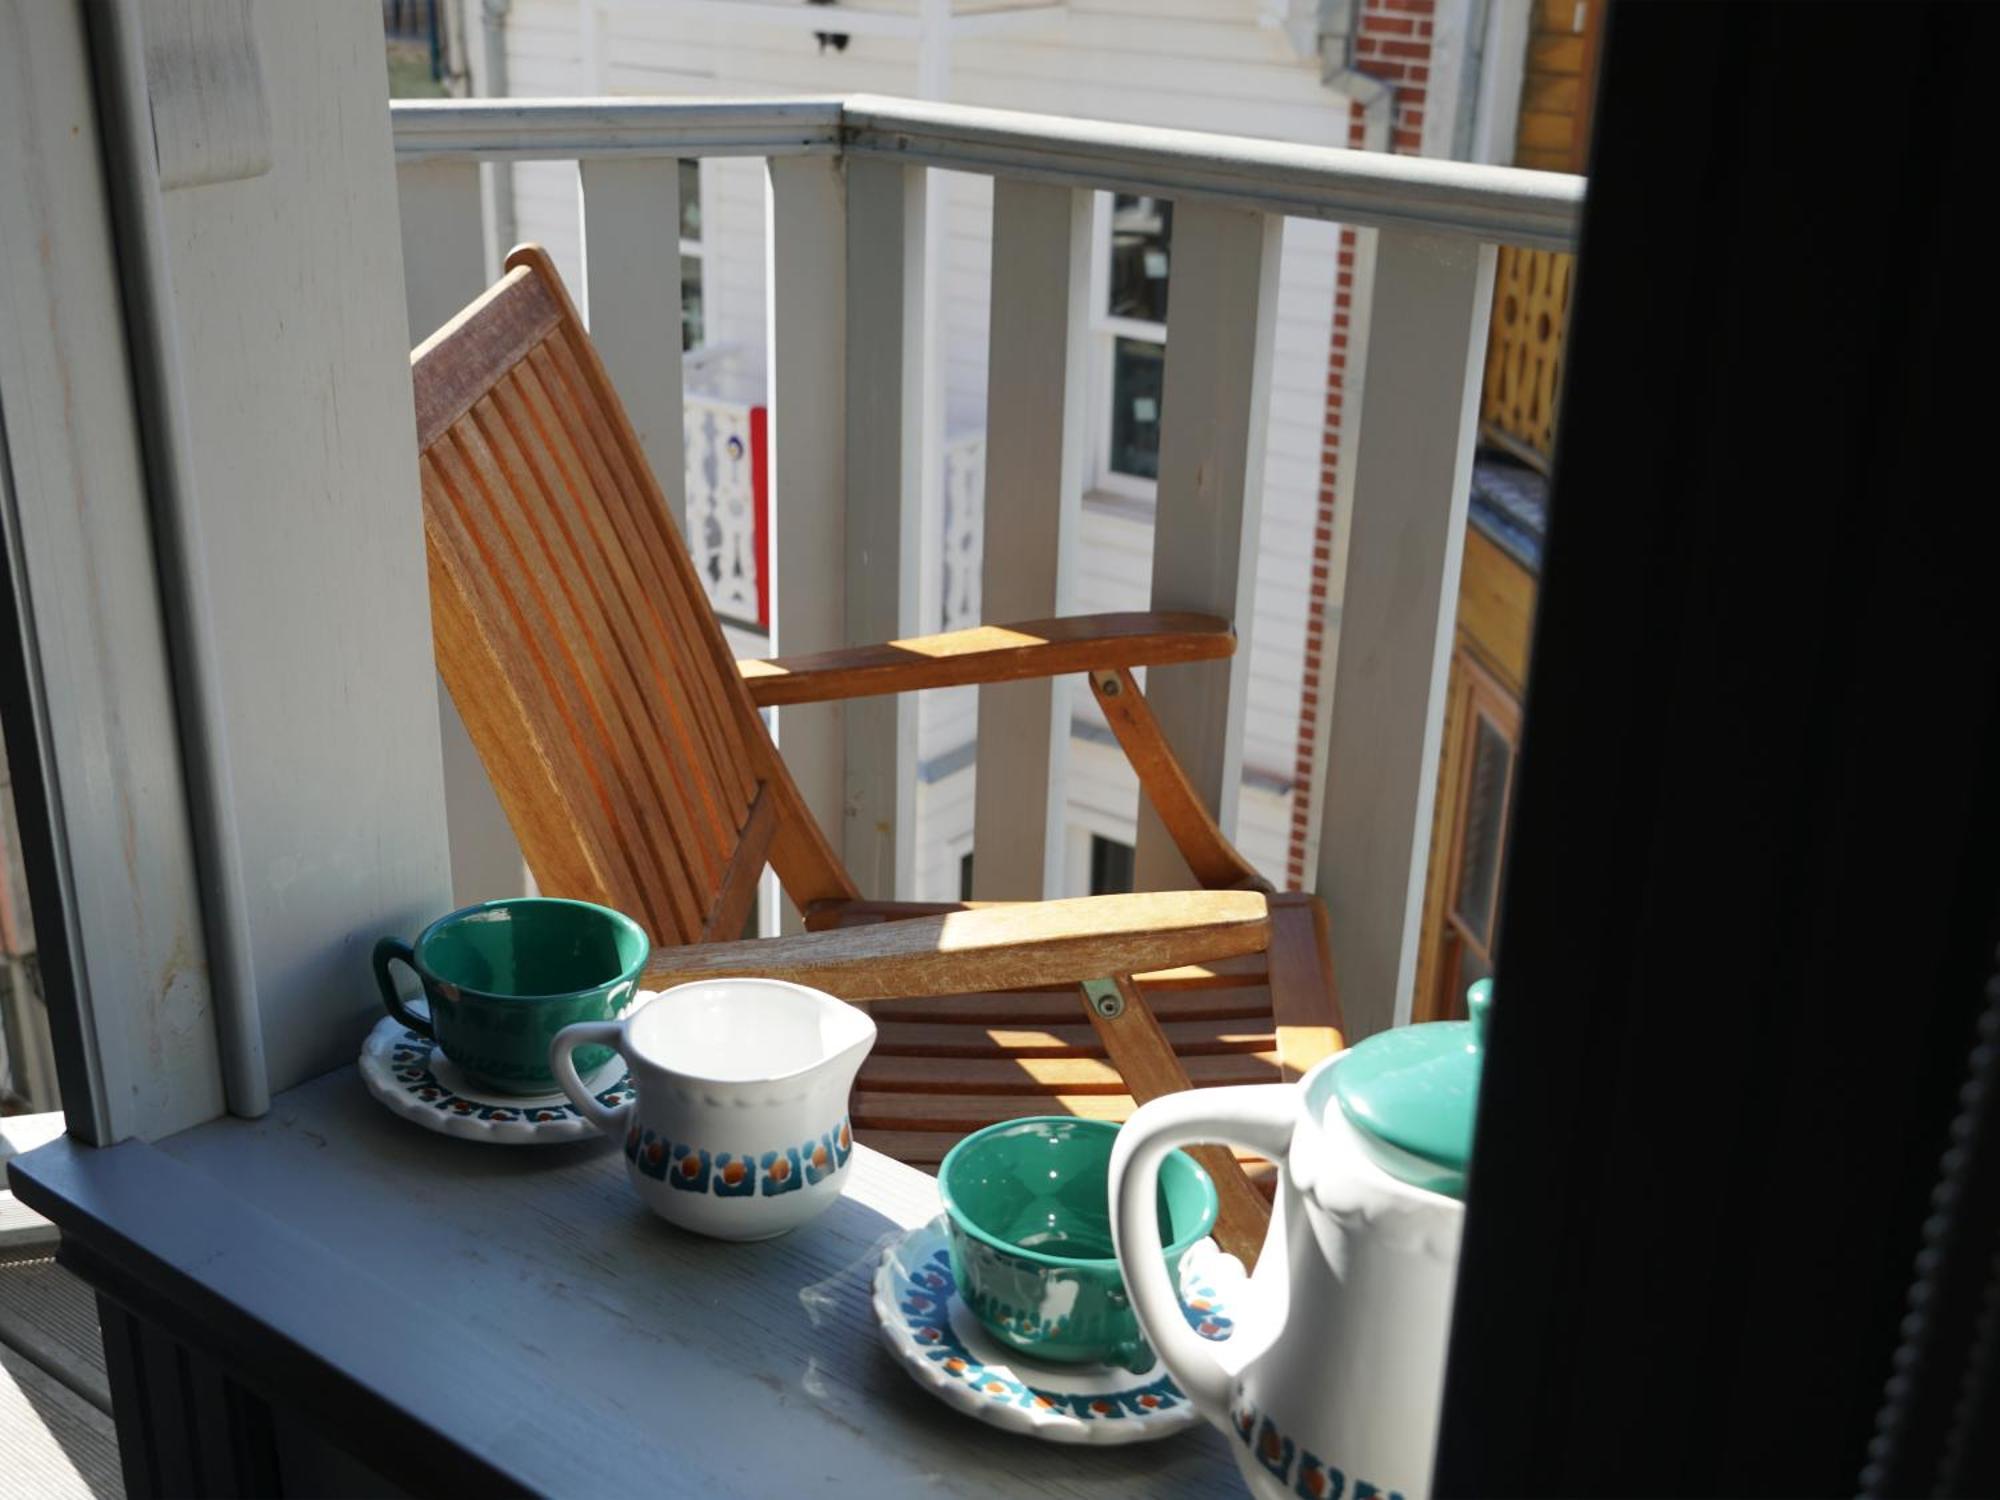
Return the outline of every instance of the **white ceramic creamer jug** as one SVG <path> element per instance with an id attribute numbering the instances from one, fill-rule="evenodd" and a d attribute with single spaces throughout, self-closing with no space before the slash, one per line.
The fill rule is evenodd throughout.
<path id="1" fill-rule="evenodd" d="M 1109 1171 L 1117 1254 L 1145 1333 L 1180 1386 L 1204 1415 L 1230 1435 L 1239 1468 L 1258 1500 L 1419 1500 L 1429 1492 L 1490 981 L 1480 983 L 1470 998 L 1472 1021 L 1400 1027 L 1326 1060 L 1294 1085 L 1200 1089 L 1155 1099 L 1137 1111 L 1119 1134 Z M 1280 1186 L 1270 1227 L 1234 1337 L 1220 1346 L 1194 1335 L 1182 1314 L 1162 1260 L 1155 1205 L 1159 1164 L 1174 1147 L 1209 1142 L 1241 1146 L 1279 1164 Z"/>

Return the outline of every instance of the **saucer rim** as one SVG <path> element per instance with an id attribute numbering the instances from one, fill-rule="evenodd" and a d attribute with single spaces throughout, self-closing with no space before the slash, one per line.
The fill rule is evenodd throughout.
<path id="1" fill-rule="evenodd" d="M 899 1264 L 907 1248 L 926 1235 L 934 1236 L 941 1248 L 947 1241 L 945 1215 L 941 1213 L 890 1238 L 881 1252 L 871 1284 L 872 1309 L 880 1337 L 893 1358 L 920 1387 L 948 1405 L 988 1425 L 1047 1441 L 1076 1445 L 1117 1446 L 1158 1440 L 1203 1424 L 1204 1417 L 1184 1394 L 1180 1405 L 1144 1415 L 1133 1415 L 1117 1420 L 1087 1421 L 1061 1410 L 1037 1410 L 984 1398 L 964 1382 L 947 1375 L 900 1326 L 897 1289 Z M 1239 1279 L 1247 1290 L 1248 1274 L 1209 1237 L 1196 1242 L 1183 1258 L 1178 1277 L 1184 1293 L 1189 1261 L 1200 1255 L 1206 1274 L 1217 1260 L 1235 1265 L 1231 1280 Z M 1116 1366 L 1062 1367 L 1069 1379 L 1096 1370 L 1128 1382 L 1141 1378 Z M 1007 1363 L 998 1367 L 1019 1378 L 1021 1366 L 1034 1367 L 1018 1355 L 1010 1355 Z M 1157 1360 L 1151 1370 L 1166 1373 Z"/>
<path id="2" fill-rule="evenodd" d="M 365 1036 L 357 1056 L 357 1069 L 370 1095 L 392 1113 L 437 1134 L 489 1144 L 516 1146 L 551 1145 L 607 1138 L 596 1125 L 570 1108 L 571 1101 L 561 1091 L 521 1096 L 480 1095 L 479 1091 L 446 1089 L 447 1094 L 494 1107 L 504 1097 L 506 1107 L 526 1110 L 560 1103 L 566 1110 L 561 1119 L 550 1121 L 520 1119 L 500 1121 L 455 1114 L 437 1107 L 437 1101 L 418 1100 L 394 1078 L 389 1058 L 397 1039 L 410 1030 L 393 1016 L 382 1015 Z M 614 1057 L 592 1075 L 593 1095 L 617 1086 L 629 1076 L 629 1067 L 619 1071 L 622 1060 Z"/>

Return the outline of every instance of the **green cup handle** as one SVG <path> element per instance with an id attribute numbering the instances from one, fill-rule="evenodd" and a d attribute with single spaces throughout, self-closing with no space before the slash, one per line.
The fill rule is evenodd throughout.
<path id="1" fill-rule="evenodd" d="M 577 1046 L 605 1046 L 623 1054 L 625 1027 L 622 1021 L 574 1023 L 561 1029 L 552 1040 L 549 1055 L 550 1068 L 558 1084 L 581 1114 L 606 1135 L 616 1139 L 623 1135 L 634 1108 L 633 1102 L 628 1101 L 615 1107 L 606 1106 L 589 1091 L 577 1072 L 572 1054 Z"/>
<path id="2" fill-rule="evenodd" d="M 372 965 L 388 1013 L 400 1023 L 423 1036 L 436 1038 L 431 1021 L 410 1008 L 399 995 L 389 968 L 391 961 L 400 961 L 415 973 L 414 950 L 410 945 L 394 937 L 384 937 L 377 942 L 373 950 Z"/>

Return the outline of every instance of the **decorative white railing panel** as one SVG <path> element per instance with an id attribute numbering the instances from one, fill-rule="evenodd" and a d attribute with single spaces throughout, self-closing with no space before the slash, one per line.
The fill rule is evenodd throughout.
<path id="1" fill-rule="evenodd" d="M 1083 249 L 1091 192 L 1153 193 L 1176 201 L 1174 269 L 1152 578 L 1154 607 L 1228 613 L 1247 637 L 1254 599 L 1276 248 L 1288 216 L 1381 230 L 1381 266 L 1359 308 L 1346 400 L 1360 411 L 1332 557 L 1338 663 L 1313 760 L 1317 889 L 1327 899 L 1351 1031 L 1359 1037 L 1409 1015 L 1410 979 L 1474 428 L 1472 416 L 1497 243 L 1574 249 L 1585 184 L 1566 175 L 858 95 L 847 99 L 448 101 L 392 105 L 397 155 L 410 191 L 468 180 L 435 167 L 471 161 L 602 162 L 584 181 L 598 303 L 647 298 L 638 323 L 607 338 L 658 437 L 681 394 L 643 226 L 668 224 L 674 159 L 748 154 L 769 163 L 769 452 L 757 411 L 690 399 L 671 431 L 685 437 L 687 532 L 720 613 L 768 624 L 776 651 L 818 650 L 921 630 L 927 607 L 945 628 L 1061 610 L 1081 447 Z M 784 710 L 778 734 L 805 796 L 869 895 L 894 896 L 910 883 L 914 718 L 910 704 L 886 699 Z M 925 168 L 983 173 L 996 178 L 992 340 L 986 432 L 946 444 L 934 430 L 937 343 L 927 320 Z M 978 840 L 982 894 L 1032 894 L 1050 839 L 1024 836 L 1020 808 L 1040 798 L 1044 836 L 1060 817 L 1062 717 L 1041 697 L 989 716 L 984 690 Z M 1194 783 L 1228 828 L 1242 759 L 1244 654 L 1235 660 L 1150 673 L 1149 694 Z M 1140 883 L 1174 880 L 1178 862 L 1157 826 L 1141 821 Z M 412 263 L 411 280 L 441 286 L 449 268 Z M 942 479 L 940 516 L 921 513 Z M 1370 234 L 1356 277 L 1376 263 Z"/>
<path id="2" fill-rule="evenodd" d="M 756 449 L 763 437 L 762 409 L 690 394 L 684 404 L 686 540 L 716 613 L 735 623 L 767 627 L 764 592 L 763 525 L 758 475 L 762 461 Z"/>
<path id="3" fill-rule="evenodd" d="M 941 629 L 947 632 L 982 624 L 982 574 L 986 440 L 982 432 L 952 438 L 945 446 L 941 562 Z"/>

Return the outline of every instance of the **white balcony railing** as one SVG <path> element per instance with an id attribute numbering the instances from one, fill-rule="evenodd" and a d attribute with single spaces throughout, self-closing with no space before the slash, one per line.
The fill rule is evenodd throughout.
<path id="1" fill-rule="evenodd" d="M 601 349 L 659 472 L 684 470 L 678 299 L 661 293 L 677 232 L 677 158 L 746 154 L 769 160 L 770 535 L 766 589 L 776 650 L 793 652 L 918 632 L 928 566 L 940 565 L 945 619 L 1003 621 L 1065 613 L 1080 510 L 1091 192 L 1114 189 L 1175 199 L 1174 257 L 1152 574 L 1152 604 L 1251 621 L 1278 249 L 1287 216 L 1360 226 L 1345 402 L 1351 426 L 1330 563 L 1335 672 L 1314 760 L 1315 886 L 1328 903 L 1345 1007 L 1357 1034 L 1408 1016 L 1496 243 L 1572 248 L 1584 187 L 1575 177 L 862 96 L 844 100 L 399 102 L 393 109 L 413 328 L 425 333 L 476 293 L 482 281 L 481 161 L 575 160 L 581 165 L 586 311 Z M 910 880 L 915 712 L 909 702 L 870 699 L 843 709 L 785 709 L 779 728 L 789 764 L 865 890 L 887 896 Z M 995 178 L 988 413 L 980 456 L 938 452 L 923 324 L 927 167 L 982 173 Z M 1011 684 L 981 689 L 979 758 L 975 842 L 980 895 L 1033 896 L 1059 877 L 1067 684 Z M 1229 662 L 1156 670 L 1148 694 L 1196 785 L 1230 828 L 1241 771 L 1247 652 Z M 680 521 L 732 537 L 727 585 L 744 598 L 740 518 L 693 494 Z M 1181 873 L 1163 830 L 1142 809 L 1137 877 L 1142 885 L 1172 884 Z M 927 551 L 919 507 L 926 474 L 946 474 L 945 557 Z M 981 530 L 977 583 L 963 562 L 975 513 Z"/>

